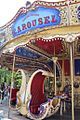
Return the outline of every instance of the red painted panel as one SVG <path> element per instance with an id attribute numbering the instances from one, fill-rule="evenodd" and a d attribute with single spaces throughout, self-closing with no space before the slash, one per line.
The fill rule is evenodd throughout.
<path id="1" fill-rule="evenodd" d="M 70 76 L 70 60 L 66 59 L 65 61 L 64 59 L 64 75 L 66 76 Z M 62 60 L 58 60 L 59 63 L 62 69 Z"/>
<path id="2" fill-rule="evenodd" d="M 70 60 L 66 59 L 64 62 L 64 70 L 65 76 L 69 76 L 70 74 Z"/>
<path id="3" fill-rule="evenodd" d="M 54 53 L 59 54 L 61 54 L 62 53 L 64 48 L 62 42 L 63 41 L 58 39 L 60 38 L 56 38 L 56 39 L 57 40 L 53 39 L 48 40 L 50 39 L 44 39 L 40 38 L 42 39 L 39 38 L 39 40 L 36 40 L 34 44 L 41 49 L 52 55 L 54 55 Z"/>
<path id="4" fill-rule="evenodd" d="M 31 93 L 32 97 L 30 105 L 30 108 L 31 112 L 35 114 L 38 113 L 38 107 L 42 104 L 40 103 L 44 103 L 46 99 L 45 100 L 44 91 L 44 82 L 45 76 L 43 76 L 41 72 L 40 72 L 36 74 L 33 79 L 31 86 Z"/>
<path id="5" fill-rule="evenodd" d="M 16 105 L 16 97 L 18 96 L 16 96 L 19 89 L 15 88 L 12 88 L 11 99 L 11 103 L 12 105 Z M 10 90 L 9 89 L 9 91 L 10 91 Z"/>

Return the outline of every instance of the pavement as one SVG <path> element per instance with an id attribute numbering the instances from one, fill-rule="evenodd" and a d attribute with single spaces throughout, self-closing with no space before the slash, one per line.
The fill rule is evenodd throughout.
<path id="1" fill-rule="evenodd" d="M 18 111 L 11 109 L 9 109 L 8 104 L 9 103 L 7 99 L 3 100 L 5 101 L 2 101 L 2 104 L 0 100 L 0 111 L 3 111 L 3 115 L 1 116 L 0 120 L 9 120 L 7 119 L 16 120 L 31 120 L 27 118 L 25 118 L 25 117 L 20 115 Z M 4 118 L 6 119 L 3 119 Z"/>

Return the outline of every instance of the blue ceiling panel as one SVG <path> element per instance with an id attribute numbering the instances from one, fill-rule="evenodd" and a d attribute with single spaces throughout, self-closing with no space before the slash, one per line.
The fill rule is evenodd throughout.
<path id="1" fill-rule="evenodd" d="M 54 69 L 54 65 L 53 61 L 49 61 L 47 64 L 50 69 L 51 67 L 52 71 Z M 56 76 L 60 76 L 58 66 L 56 64 Z"/>
<path id="2" fill-rule="evenodd" d="M 30 50 L 29 48 L 20 47 L 18 48 L 17 48 L 15 52 L 16 52 L 16 55 L 23 57 L 25 57 L 35 59 L 39 59 L 41 57 L 38 53 L 34 53 L 36 52 Z"/>

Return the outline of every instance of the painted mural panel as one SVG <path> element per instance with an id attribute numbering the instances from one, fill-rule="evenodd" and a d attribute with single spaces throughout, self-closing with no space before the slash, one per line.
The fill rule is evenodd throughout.
<path id="1" fill-rule="evenodd" d="M 0 47 L 4 45 L 6 41 L 6 38 L 5 31 L 0 31 Z"/>
<path id="2" fill-rule="evenodd" d="M 30 31 L 38 28 L 42 28 L 46 27 L 59 25 L 61 20 L 60 13 L 61 12 L 57 9 L 53 8 L 54 9 L 50 8 L 38 7 L 37 9 L 30 11 L 27 13 L 25 13 L 19 16 L 14 23 L 12 27 L 13 35 L 15 37 L 19 35 L 24 34 Z"/>
<path id="3" fill-rule="evenodd" d="M 80 3 L 76 3 L 78 4 L 71 4 L 70 7 L 70 24 L 72 25 L 76 25 L 80 24 Z"/>
<path id="4" fill-rule="evenodd" d="M 75 59 L 74 63 L 75 67 L 74 65 L 75 69 L 75 76 L 80 76 L 80 59 Z"/>

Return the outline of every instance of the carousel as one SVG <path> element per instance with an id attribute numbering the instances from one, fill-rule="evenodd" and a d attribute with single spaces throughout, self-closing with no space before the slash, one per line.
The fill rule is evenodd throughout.
<path id="1" fill-rule="evenodd" d="M 13 18 L 11 21 L 10 21 L 5 25 L 0 28 L 0 50 L 1 62 L 1 66 L 5 66 L 12 70 L 11 86 L 10 95 L 9 106 L 11 106 L 11 102 L 15 102 L 15 109 L 20 112 L 20 114 L 24 115 L 24 116 L 34 120 L 41 120 L 47 117 L 49 117 L 55 114 L 59 109 L 60 111 L 60 115 L 62 115 L 63 103 L 64 105 L 64 112 L 66 108 L 65 104 L 66 98 L 68 98 L 69 96 L 71 106 L 72 116 L 72 120 L 76 119 L 75 118 L 74 113 L 74 109 L 76 108 L 80 108 L 80 0 L 68 0 L 66 1 L 56 2 L 52 2 L 36 1 L 31 4 L 28 0 L 26 6 L 27 7 L 22 7 Z M 14 80 L 13 75 L 14 71 L 18 72 L 22 75 L 22 80 L 21 85 L 18 91 L 13 92 L 14 86 Z M 64 93 L 64 89 L 67 83 L 69 84 L 70 88 L 68 95 Z M 12 98 L 12 93 L 14 94 L 13 96 Z"/>

